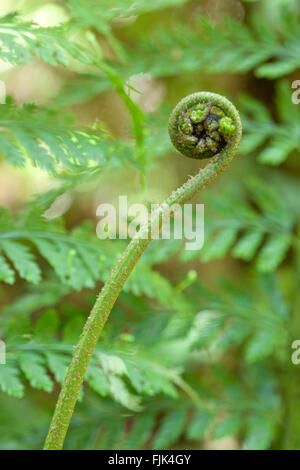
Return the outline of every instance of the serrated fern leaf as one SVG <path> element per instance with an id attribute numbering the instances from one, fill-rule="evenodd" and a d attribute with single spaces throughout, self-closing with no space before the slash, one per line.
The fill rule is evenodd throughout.
<path id="1" fill-rule="evenodd" d="M 19 361 L 20 367 L 25 376 L 29 381 L 32 387 L 37 389 L 41 389 L 48 392 L 51 392 L 53 388 L 53 383 L 48 374 L 44 365 L 45 362 L 41 356 L 35 354 L 23 352 L 19 357 Z"/>
<path id="2" fill-rule="evenodd" d="M 35 284 L 39 282 L 41 278 L 41 274 L 40 269 L 37 264 L 30 250 L 27 246 L 11 240 L 5 240 L 1 239 L 1 247 L 4 252 L 8 258 L 12 263 L 20 276 L 29 282 L 35 283 Z M 5 280 L 10 280 L 9 276 Z"/>
<path id="3" fill-rule="evenodd" d="M 241 106 L 244 111 L 245 135 L 242 140 L 241 149 L 244 153 L 257 151 L 258 155 L 258 160 L 262 163 L 272 165 L 279 165 L 287 159 L 289 155 L 293 154 L 297 155 L 299 151 L 300 133 L 300 129 L 299 125 L 300 119 L 300 115 L 299 106 L 292 103 L 292 90 L 290 84 L 286 81 L 279 81 L 276 87 L 276 99 L 278 119 L 273 119 L 265 106 L 260 102 L 252 97 L 243 96 L 241 100 Z"/>
<path id="4" fill-rule="evenodd" d="M 66 39 L 66 28 L 60 27 L 44 28 L 32 23 L 22 23 L 19 17 L 15 14 L 11 14 L 4 17 L 0 18 L 0 41 L 1 49 L 0 56 L 1 60 L 15 64 L 28 63 L 32 63 L 35 56 L 48 63 L 53 66 L 62 65 L 66 66 L 69 62 L 69 58 L 72 57 L 84 63 L 91 63 L 91 58 L 88 53 L 78 46 Z"/>
<path id="5" fill-rule="evenodd" d="M 179 410 L 171 413 L 164 417 L 154 439 L 153 444 L 153 449 L 160 449 L 167 448 L 176 442 L 180 436 L 183 431 L 185 425 L 186 419 L 186 415 L 185 410 Z"/>
<path id="6" fill-rule="evenodd" d="M 0 247 L 2 251 L 12 263 L 19 275 L 26 280 L 33 283 L 38 283 L 41 279 L 41 271 L 32 252 L 34 245 L 42 256 L 46 259 L 53 268 L 58 276 L 65 284 L 69 285 L 78 290 L 85 286 L 91 288 L 99 277 L 101 256 L 104 256 L 97 242 L 90 242 L 85 239 L 87 233 L 84 229 L 80 236 L 76 230 L 72 236 L 68 236 L 65 231 L 55 224 L 47 223 L 40 216 L 31 219 L 16 231 L 13 225 L 7 228 L 7 231 L 2 231 L 0 235 Z M 9 283 L 13 282 L 13 272 L 5 260 L 2 270 L 4 281 Z"/>
<path id="7" fill-rule="evenodd" d="M 7 393 L 15 397 L 20 398 L 23 396 L 24 390 L 24 386 L 19 378 L 19 370 L 16 368 L 7 364 L 2 364 L 0 368 L 0 387 L 2 391 Z"/>
<path id="8" fill-rule="evenodd" d="M 295 203 L 299 197 L 298 187 L 293 180 L 279 178 L 275 175 L 269 175 L 269 181 L 253 177 L 245 181 L 248 191 L 240 190 L 237 184 L 235 190 L 223 195 L 222 202 L 214 195 L 207 194 L 207 203 L 210 208 L 210 212 L 206 219 L 205 226 L 206 234 L 204 246 L 201 250 L 190 253 L 182 252 L 182 259 L 190 259 L 198 256 L 205 262 L 215 259 L 221 259 L 231 252 L 234 257 L 250 262 L 257 254 L 256 267 L 261 272 L 273 272 L 285 258 L 289 250 L 294 247 L 293 242 L 294 232 L 299 214 Z"/>
<path id="9" fill-rule="evenodd" d="M 99 134 L 91 129 L 85 129 L 75 128 L 70 121 L 70 116 L 62 114 L 52 110 L 40 109 L 34 105 L 25 105 L 19 108 L 10 101 L 6 105 L 1 107 L 0 120 L 1 127 L 0 140 L 0 151 L 9 163 L 18 166 L 24 166 L 27 159 L 34 165 L 54 174 L 60 168 L 72 170 L 83 164 L 87 167 L 92 164 L 102 166 L 110 153 L 109 146 L 114 144 L 107 141 Z"/>

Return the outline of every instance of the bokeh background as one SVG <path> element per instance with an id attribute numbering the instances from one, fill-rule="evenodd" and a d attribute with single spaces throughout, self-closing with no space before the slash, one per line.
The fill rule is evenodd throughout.
<path id="1" fill-rule="evenodd" d="M 300 449 L 300 368 L 292 360 L 292 342 L 300 338 L 299 305 L 300 254 L 299 233 L 299 181 L 300 105 L 292 102 L 293 82 L 300 79 L 300 4 L 295 0 L 151 0 L 68 0 L 62 1 L 2 0 L 0 8 L 0 78 L 6 85 L 7 103 L 1 105 L 0 172 L 0 279 L 0 338 L 6 342 L 7 363 L 0 365 L 0 448 L 5 449 L 41 449 L 70 356 L 96 295 L 126 243 L 119 240 L 99 241 L 96 236 L 96 209 L 100 203 L 118 204 L 118 195 L 127 195 L 129 203 L 158 203 L 197 170 L 200 162 L 180 156 L 171 146 L 167 133 L 168 115 L 179 99 L 200 89 L 221 93 L 233 101 L 240 111 L 245 132 L 240 150 L 227 172 L 193 200 L 205 204 L 205 246 L 201 251 L 187 252 L 179 240 L 156 241 L 149 247 L 119 298 L 102 335 L 70 427 L 65 447 L 71 449 L 283 449 Z M 82 132 L 65 141 L 67 151 L 61 153 L 61 141 L 70 132 Z M 14 34 L 18 45 L 9 42 Z"/>

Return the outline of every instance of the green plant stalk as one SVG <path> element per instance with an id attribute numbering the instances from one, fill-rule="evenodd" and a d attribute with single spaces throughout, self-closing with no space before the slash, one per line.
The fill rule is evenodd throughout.
<path id="1" fill-rule="evenodd" d="M 235 155 L 241 139 L 242 127 L 238 112 L 231 102 L 221 95 L 207 92 L 199 92 L 188 96 L 178 103 L 171 115 L 169 122 L 169 132 L 173 144 L 178 132 L 178 117 L 181 112 L 200 103 L 211 104 L 218 107 L 231 119 L 235 126 L 235 130 L 219 153 L 213 156 L 207 166 L 201 169 L 194 177 L 190 177 L 186 182 L 169 196 L 151 215 L 148 221 L 131 241 L 120 258 L 103 287 L 86 322 L 66 374 L 59 396 L 44 447 L 45 450 L 57 450 L 62 449 L 64 441 L 84 377 L 88 365 L 102 330 L 113 307 L 127 279 L 140 258 L 153 238 L 153 227 L 161 228 L 163 217 L 170 213 L 170 207 L 177 203 L 180 207 L 215 179 L 227 166 Z"/>

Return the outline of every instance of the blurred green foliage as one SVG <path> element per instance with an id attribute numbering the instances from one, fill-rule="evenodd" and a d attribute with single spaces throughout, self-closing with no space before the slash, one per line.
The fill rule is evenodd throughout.
<path id="1" fill-rule="evenodd" d="M 0 70 L 10 96 L 0 108 L 0 147 L 3 179 L 10 182 L 0 194 L 0 301 L 1 305 L 0 336 L 6 343 L 7 361 L 0 366 L 0 448 L 41 449 L 61 382 L 75 345 L 96 294 L 127 242 L 123 240 L 97 240 L 95 206 L 100 202 L 111 202 L 125 192 L 133 202 L 157 203 L 197 168 L 198 163 L 175 154 L 167 135 L 168 113 L 181 97 L 191 92 L 207 89 L 230 96 L 241 111 L 244 130 L 240 156 L 224 176 L 196 199 L 205 203 L 205 245 L 201 251 L 185 251 L 183 242 L 176 240 L 153 241 L 133 273 L 120 296 L 90 364 L 66 443 L 68 449 L 140 449 L 187 448 L 300 449 L 300 386 L 298 366 L 291 363 L 291 343 L 300 337 L 299 139 L 299 106 L 293 104 L 291 83 L 299 77 L 300 9 L 297 1 L 276 0 L 245 1 L 129 0 L 90 1 L 68 0 L 53 3 L 34 0 L 15 2 L 6 1 L 0 6 Z M 46 95 L 42 100 L 33 83 L 35 70 L 45 73 L 37 81 Z M 53 75 L 58 86 L 47 95 Z M 37 191 L 31 189 L 36 179 L 42 181 Z M 15 177 L 21 186 L 18 194 L 13 183 Z"/>

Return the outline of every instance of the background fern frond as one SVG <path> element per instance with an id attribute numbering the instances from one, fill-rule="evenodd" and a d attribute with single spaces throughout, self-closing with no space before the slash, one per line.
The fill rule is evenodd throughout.
<path id="1" fill-rule="evenodd" d="M 290 248 L 295 249 L 295 229 L 299 215 L 296 201 L 299 199 L 298 185 L 292 178 L 284 179 L 275 173 L 264 180 L 253 176 L 243 182 L 246 192 L 238 184 L 234 185 L 234 189 L 229 189 L 225 192 L 221 201 L 213 194 L 207 194 L 206 203 L 210 208 L 210 214 L 206 216 L 206 236 L 209 240 L 200 252 L 182 252 L 182 259 L 187 260 L 199 256 L 204 263 L 214 259 L 221 259 L 230 253 L 234 257 L 247 261 L 251 261 L 257 253 L 256 266 L 260 272 L 273 272 L 285 258 Z"/>
<path id="2" fill-rule="evenodd" d="M 96 296 L 129 240 L 99 240 L 96 235 L 95 207 L 104 202 L 116 203 L 119 195 L 128 195 L 128 203 L 159 203 L 186 178 L 199 170 L 199 161 L 184 158 L 172 149 L 166 126 L 171 109 L 184 96 L 201 89 L 228 96 L 241 112 L 243 127 L 243 143 L 229 171 L 193 202 L 205 203 L 205 246 L 199 251 L 186 251 L 184 240 L 153 240 L 123 289 L 102 334 L 85 379 L 65 444 L 65 449 L 195 449 L 218 448 L 245 449 L 300 449 L 298 352 L 291 347 L 299 332 L 300 245 L 299 240 L 299 106 L 291 102 L 299 68 L 299 30 L 300 6 L 297 0 L 272 0 L 228 2 L 221 0 L 195 2 L 184 0 L 109 0 L 23 1 L 18 3 L 18 14 L 12 12 L 11 1 L 2 0 L 0 10 L 0 27 L 1 103 L 7 90 L 6 103 L 0 105 L 0 339 L 6 344 L 6 364 L 0 364 L 0 447 L 4 449 L 41 449 L 55 402 L 74 348 Z"/>
<path id="3" fill-rule="evenodd" d="M 91 56 L 78 45 L 74 44 L 66 38 L 66 27 L 60 27 L 43 28 L 33 23 L 23 23 L 16 13 L 0 18 L 0 37 L 1 51 L 0 56 L 1 60 L 16 64 L 29 63 L 33 63 L 35 56 L 53 66 L 64 65 L 68 65 L 70 57 L 86 64 L 91 64 Z"/>
<path id="4" fill-rule="evenodd" d="M 285 161 L 289 155 L 293 155 L 298 156 L 300 139 L 300 126 L 299 128 L 300 116 L 299 107 L 292 102 L 291 86 L 286 79 L 277 83 L 276 90 L 277 119 L 272 118 L 266 106 L 252 97 L 244 96 L 241 100 L 242 109 L 244 113 L 245 133 L 242 143 L 241 149 L 244 153 L 257 152 L 258 156 L 258 160 L 262 163 L 272 165 L 278 165 Z"/>
<path id="5" fill-rule="evenodd" d="M 127 161 L 134 160 L 134 148 L 126 143 L 122 144 L 116 141 L 100 130 L 87 127 L 83 128 L 75 127 L 72 121 L 72 115 L 68 114 L 62 115 L 58 110 L 42 109 L 30 104 L 18 107 L 13 103 L 9 102 L 1 107 L 0 120 L 1 129 L 0 134 L 0 148 L 1 152 L 8 162 L 17 166 L 24 166 L 27 160 L 33 165 L 41 168 L 53 174 L 62 169 L 75 172 L 82 167 L 86 169 L 90 166 L 98 169 L 103 166 L 107 159 L 112 158 L 115 163 L 118 159 Z"/>

